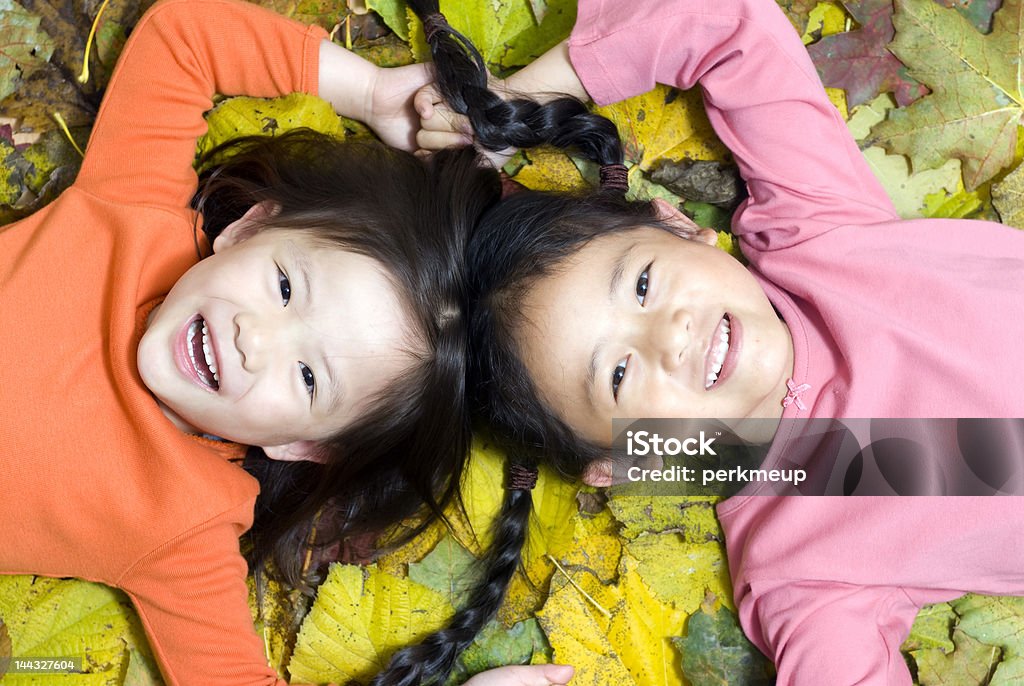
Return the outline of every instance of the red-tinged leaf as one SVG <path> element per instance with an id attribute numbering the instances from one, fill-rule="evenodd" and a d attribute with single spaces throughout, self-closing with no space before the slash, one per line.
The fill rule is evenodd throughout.
<path id="1" fill-rule="evenodd" d="M 846 90 L 848 104 L 851 108 L 869 101 L 882 92 L 893 92 L 899 105 L 906 106 L 926 94 L 927 88 L 910 77 L 905 67 L 886 47 L 894 36 L 892 0 L 845 0 L 843 4 L 859 25 L 859 29 L 826 37 L 807 48 L 825 86 Z"/>
<path id="2" fill-rule="evenodd" d="M 1002 0 L 935 0 L 936 3 L 943 7 L 955 9 L 978 29 L 981 33 L 989 33 L 992 28 L 993 14 L 1002 6 Z"/>

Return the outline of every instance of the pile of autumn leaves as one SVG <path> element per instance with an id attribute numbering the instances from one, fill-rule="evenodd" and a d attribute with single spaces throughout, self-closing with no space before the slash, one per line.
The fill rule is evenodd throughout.
<path id="1" fill-rule="evenodd" d="M 523 562 L 500 612 L 460 659 L 453 683 L 493 666 L 550 660 L 577 666 L 576 684 L 771 684 L 771 667 L 743 637 L 736 622 L 719 527 L 711 499 L 598 493 L 541 472 Z M 1024 107 L 1020 74 L 1022 0 L 778 0 L 802 34 L 835 103 L 903 217 L 980 217 L 1024 227 L 1019 119 Z M 274 591 L 254 605 L 272 664 L 298 682 L 364 680 L 384 667 L 391 653 L 444 625 L 479 577 L 476 562 L 489 545 L 489 528 L 503 497 L 502 457 L 480 444 L 462 481 L 463 510 L 451 511 L 452 530 L 439 525 L 368 566 L 334 565 L 311 606 L 294 594 Z M 0 655 L 86 656 L 91 673 L 68 678 L 68 684 L 138 685 L 160 683 L 144 638 L 124 596 L 108 589 L 79 581 L 0 577 Z M 616 122 L 626 143 L 631 195 L 663 198 L 683 206 L 700 223 L 720 230 L 720 246 L 733 249 L 727 231 L 730 199 L 698 198 L 656 175 L 667 166 L 685 173 L 695 159 L 730 165 L 729 152 L 713 137 L 697 92 L 682 93 L 660 86 L 650 93 L 600 110 Z M 0 0 L 0 112 L 20 115 L 0 127 L 0 217 L 15 218 L 47 201 L 73 178 L 76 154 L 53 126 L 33 147 L 16 143 L 28 128 L 45 129 L 44 118 L 26 104 L 29 69 L 3 38 L 18 34 L 35 40 L 69 15 L 36 0 Z M 1024 680 L 1019 637 L 1024 635 L 1024 603 L 1017 599 L 970 597 L 924 609 L 903 649 L 919 684 L 1010 684 Z M 495 71 L 520 67 L 566 34 L 574 21 L 574 4 L 568 0 L 446 1 L 441 9 L 480 46 Z M 343 136 L 366 135 L 365 128 L 337 118 L 323 102 L 301 95 L 270 102 L 241 98 L 225 101 L 211 116 L 203 149 L 234 135 L 306 125 Z M 390 64 L 425 58 L 420 27 L 398 0 L 366 0 L 392 31 L 353 46 L 373 59 Z M 544 150 L 521 154 L 505 169 L 529 187 L 569 189 L 594 181 L 595 169 L 576 158 Z M 279 11 L 333 29 L 340 43 L 351 40 L 354 20 L 337 24 L 338 2 L 259 0 Z M 98 31 L 106 37 L 99 72 L 107 75 L 130 18 Z M 81 38 L 58 41 L 55 56 L 68 63 L 83 49 Z M 115 0 L 113 17 L 136 17 L 146 2 Z M 5 685 L 45 683 L 45 677 L 11 674 Z M 93 93 L 83 91 L 73 99 L 85 111 Z M 46 84 L 60 79 L 58 72 L 42 70 Z M 45 50 L 36 50 L 31 59 L 51 59 Z"/>

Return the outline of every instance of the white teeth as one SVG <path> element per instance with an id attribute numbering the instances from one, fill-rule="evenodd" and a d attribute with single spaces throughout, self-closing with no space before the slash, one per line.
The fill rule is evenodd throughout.
<path id="1" fill-rule="evenodd" d="M 723 367 L 725 358 L 729 347 L 730 333 L 730 329 L 728 320 L 723 320 L 720 325 L 718 336 L 713 342 L 711 346 L 709 363 L 711 371 L 707 374 L 705 386 L 706 389 L 710 388 L 718 379 L 719 374 Z"/>
<path id="2" fill-rule="evenodd" d="M 203 334 L 202 338 L 203 346 L 203 350 L 206 362 L 211 371 L 214 375 L 214 379 L 219 381 L 219 378 L 217 374 L 217 368 L 215 364 L 215 358 L 209 344 L 209 338 L 208 331 L 205 321 L 202 328 Z"/>

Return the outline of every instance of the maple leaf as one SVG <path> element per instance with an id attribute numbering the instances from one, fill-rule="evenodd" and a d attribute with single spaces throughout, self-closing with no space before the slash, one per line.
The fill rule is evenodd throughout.
<path id="1" fill-rule="evenodd" d="M 937 168 L 953 157 L 962 161 L 964 184 L 968 190 L 974 190 L 1012 162 L 1016 149 L 1017 129 L 1024 106 L 1019 70 L 1022 42 L 1020 33 L 1022 6 L 1021 0 L 1007 0 L 995 15 L 992 33 L 985 37 L 957 12 L 939 7 L 931 0 L 896 0 L 898 10 L 895 16 L 897 35 L 890 48 L 909 68 L 911 75 L 931 87 L 933 92 L 907 108 L 892 110 L 886 120 L 873 128 L 869 144 L 881 144 L 890 152 L 908 155 L 914 169 Z"/>
<path id="2" fill-rule="evenodd" d="M 956 629 L 953 634 L 953 641 L 956 647 L 951 653 L 947 654 L 936 648 L 917 651 L 913 654 L 918 667 L 918 676 L 921 686 L 964 686 L 970 684 L 990 684 L 990 677 L 1000 658 L 1000 649 L 983 643 Z"/>
<path id="3" fill-rule="evenodd" d="M 903 65 L 886 47 L 894 35 L 892 0 L 846 0 L 842 3 L 862 28 L 825 37 L 807 48 L 825 86 L 845 89 L 849 106 L 853 107 L 868 102 L 881 92 L 893 92 L 900 106 L 906 106 L 926 93 L 927 89 L 908 75 Z"/>

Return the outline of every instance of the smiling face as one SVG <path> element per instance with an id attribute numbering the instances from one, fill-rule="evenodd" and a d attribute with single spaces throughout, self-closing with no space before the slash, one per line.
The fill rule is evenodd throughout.
<path id="1" fill-rule="evenodd" d="M 522 300 L 523 323 L 516 338 L 533 381 L 545 401 L 579 436 L 601 445 L 611 445 L 612 418 L 779 418 L 793 366 L 793 348 L 790 333 L 753 277 L 738 261 L 714 246 L 714 231 L 698 231 L 686 218 L 679 218 L 680 228 L 690 232 L 689 239 L 649 226 L 595 238 L 560 266 L 560 270 L 536 282 Z"/>
<path id="2" fill-rule="evenodd" d="M 267 228 L 254 234 L 243 221 L 227 227 L 214 243 L 214 254 L 196 264 L 175 285 L 151 317 L 138 349 L 138 365 L 142 380 L 161 404 L 165 414 L 185 430 L 195 429 L 241 443 L 263 447 L 271 458 L 303 459 L 314 442 L 328 438 L 360 417 L 376 394 L 412 364 L 410 321 L 391 281 L 376 260 L 335 247 L 327 247 L 302 231 Z"/>

